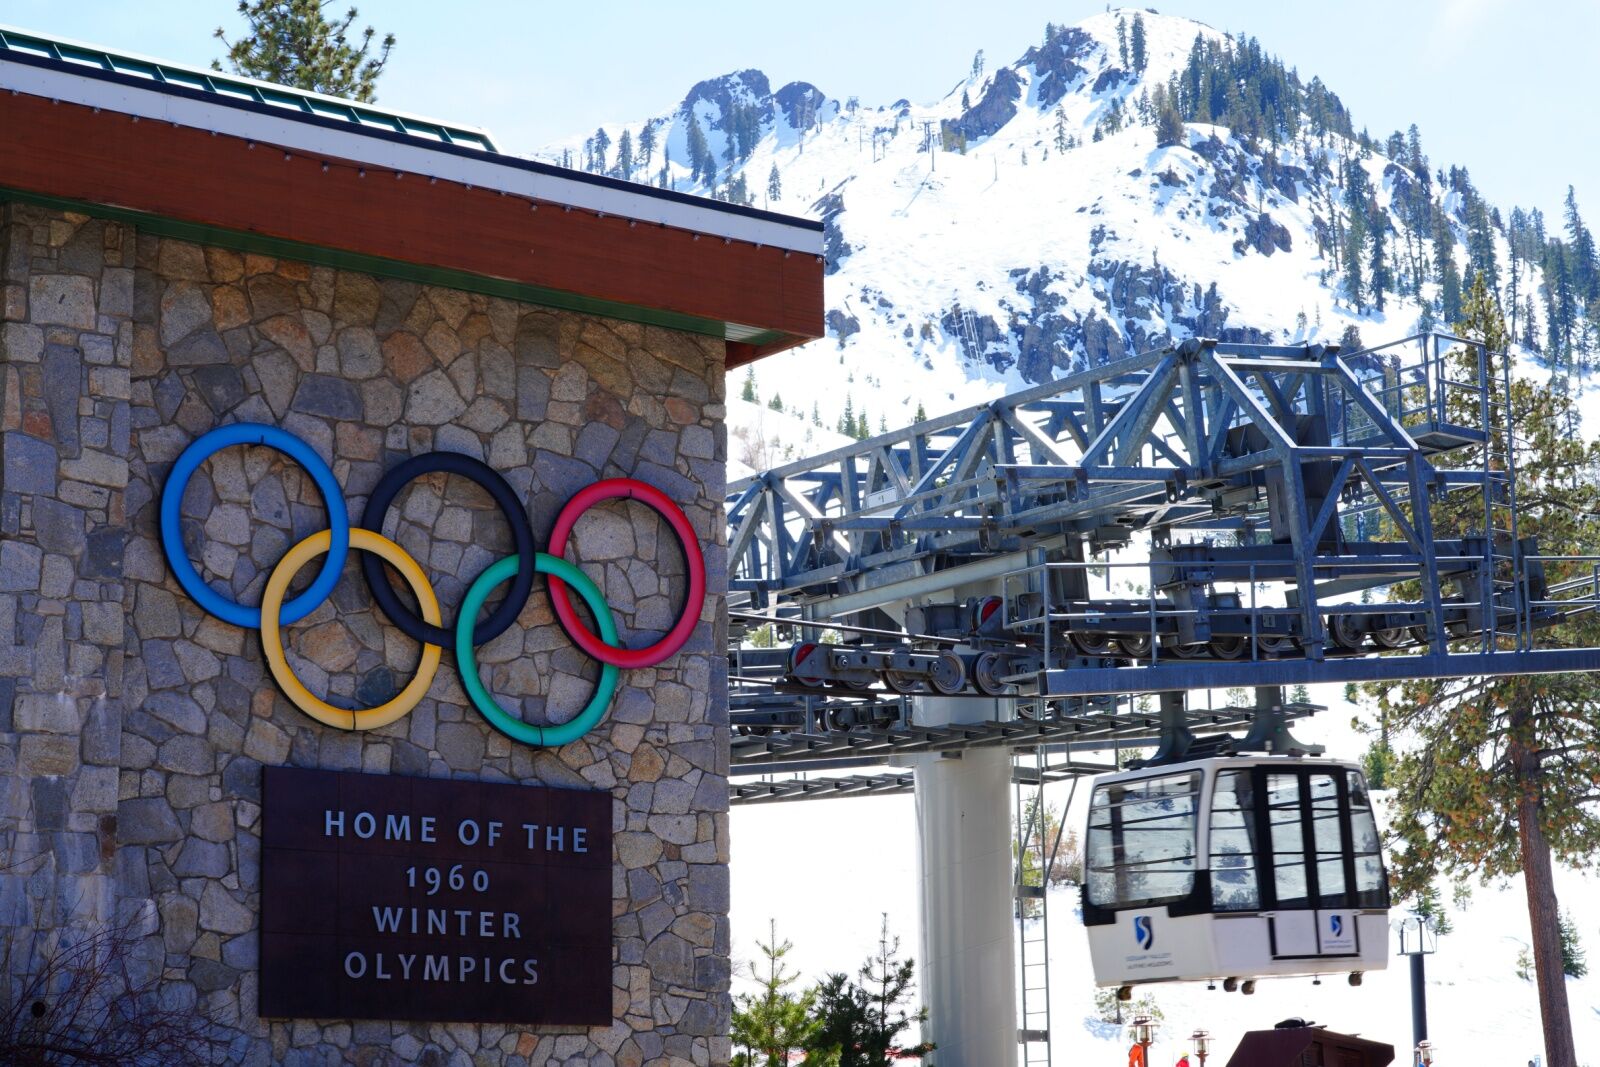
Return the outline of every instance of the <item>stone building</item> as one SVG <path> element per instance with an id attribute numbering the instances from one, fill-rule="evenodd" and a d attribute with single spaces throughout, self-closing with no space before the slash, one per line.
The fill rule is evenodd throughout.
<path id="1" fill-rule="evenodd" d="M 0 927 L 34 956 L 87 931 L 125 924 L 135 975 L 158 981 L 161 1003 L 207 1016 L 215 1063 L 722 1064 L 730 1054 L 726 688 L 722 629 L 725 370 L 822 332 L 819 225 L 502 156 L 484 133 L 5 32 L 0 42 Z M 472 455 L 502 473 L 526 505 L 541 551 L 558 509 L 583 486 L 624 475 L 664 490 L 686 513 L 704 552 L 709 586 L 689 643 L 659 666 L 625 671 L 605 719 L 581 739 L 554 749 L 513 742 L 474 711 L 449 660 L 412 712 L 371 731 L 332 729 L 292 705 L 267 670 L 260 632 L 218 620 L 185 594 L 164 557 L 157 513 L 169 470 L 185 447 L 213 427 L 242 421 L 283 427 L 309 444 L 334 473 L 355 526 L 378 477 L 402 458 L 435 450 Z M 585 1028 L 409 1019 L 261 1018 L 258 1007 L 263 768 L 276 765 L 607 790 L 612 798 L 611 1025 Z M 216 592 L 253 605 L 286 548 L 330 521 L 318 487 L 294 461 L 269 449 L 230 447 L 203 463 L 182 499 L 182 548 Z M 308 690 L 349 708 L 385 702 L 417 671 L 420 647 L 375 611 L 353 550 L 331 598 L 284 632 L 292 667 Z M 611 502 L 581 520 L 568 556 L 596 580 L 631 646 L 653 642 L 683 610 L 685 558 L 656 514 L 636 503 Z M 474 576 L 513 549 L 506 524 L 488 496 L 466 479 L 429 474 L 401 491 L 385 529 L 428 573 L 448 624 Z M 512 627 L 476 651 L 486 685 L 530 722 L 565 719 L 593 687 L 598 668 L 555 625 L 541 581 Z"/>

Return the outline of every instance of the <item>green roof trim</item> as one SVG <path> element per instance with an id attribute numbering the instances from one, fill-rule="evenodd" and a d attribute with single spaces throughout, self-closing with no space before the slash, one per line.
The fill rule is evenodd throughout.
<path id="1" fill-rule="evenodd" d="M 364 128 L 381 130 L 438 144 L 457 145 L 493 153 L 499 151 L 486 130 L 443 123 L 435 120 L 382 110 L 370 105 L 215 71 L 203 70 L 145 57 L 116 54 L 95 46 L 47 38 L 0 25 L 0 56 L 8 52 L 76 65 L 126 77 L 138 78 L 270 108 L 275 107 L 300 114 L 344 121 Z"/>
<path id="2" fill-rule="evenodd" d="M 321 266 L 483 294 L 541 306 L 655 326 L 727 340 L 735 334 L 747 334 L 749 328 L 692 315 L 584 296 L 579 294 L 451 269 L 424 265 L 176 219 L 140 211 L 1 187 L 0 202 L 14 201 L 126 223 L 148 233 L 240 251 L 305 262 Z M 772 333 L 773 341 L 783 335 Z"/>

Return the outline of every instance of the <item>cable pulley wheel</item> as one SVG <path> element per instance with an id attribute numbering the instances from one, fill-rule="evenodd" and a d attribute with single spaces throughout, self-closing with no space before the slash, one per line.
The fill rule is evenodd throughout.
<path id="1" fill-rule="evenodd" d="M 954 695 L 963 691 L 966 683 L 966 667 L 962 659 L 953 652 L 941 652 L 929 671 L 928 680 L 934 690 L 943 695 Z"/>
<path id="2" fill-rule="evenodd" d="M 1209 648 L 1212 655 L 1221 660 L 1238 660 L 1247 654 L 1249 647 L 1248 639 L 1242 635 L 1214 635 L 1209 642 Z"/>
<path id="3" fill-rule="evenodd" d="M 1117 637 L 1117 644 L 1122 653 L 1131 659 L 1140 660 L 1149 658 L 1152 646 L 1152 640 L 1149 633 L 1140 634 L 1122 634 Z"/>
<path id="4" fill-rule="evenodd" d="M 903 695 L 913 695 L 926 692 L 928 687 L 923 676 L 914 672 L 894 669 L 888 669 L 883 672 L 883 679 L 886 686 L 894 692 Z"/>
<path id="5" fill-rule="evenodd" d="M 788 655 L 788 679 L 797 684 L 813 688 L 821 687 L 824 679 L 820 676 L 802 675 L 798 669 L 800 664 L 812 654 L 819 646 L 808 642 L 792 646 Z"/>
<path id="6" fill-rule="evenodd" d="M 1364 642 L 1365 634 L 1360 628 L 1358 619 L 1354 615 L 1336 614 L 1328 617 L 1328 633 L 1333 642 L 1341 648 L 1352 651 L 1361 649 Z"/>
<path id="7" fill-rule="evenodd" d="M 1002 679 L 1006 671 L 1006 659 L 999 652 L 989 651 L 980 654 L 973 663 L 971 674 L 974 685 L 979 692 L 987 696 L 1001 696 L 1007 694 L 1011 687 Z"/>
<path id="8" fill-rule="evenodd" d="M 1110 637 L 1104 634 L 1077 630 L 1071 630 L 1068 634 L 1069 639 L 1075 648 L 1084 656 L 1094 658 L 1106 658 L 1112 655 L 1112 642 Z"/>

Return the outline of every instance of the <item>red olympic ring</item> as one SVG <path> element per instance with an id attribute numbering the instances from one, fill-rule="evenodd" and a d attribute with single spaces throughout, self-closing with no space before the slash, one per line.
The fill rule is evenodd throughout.
<path id="1" fill-rule="evenodd" d="M 613 478 L 594 483 L 573 496 L 560 512 L 550 535 L 550 554 L 565 557 L 569 537 L 580 515 L 596 504 L 611 499 L 634 499 L 654 509 L 673 529 L 683 551 L 689 571 L 689 585 L 683 612 L 671 630 L 658 642 L 644 649 L 625 649 L 609 645 L 588 630 L 572 608 L 566 584 L 554 575 L 546 575 L 548 596 L 560 624 L 575 644 L 596 660 L 630 670 L 653 666 L 678 652 L 699 622 L 699 609 L 704 600 L 706 583 L 705 565 L 697 537 L 682 509 L 660 490 L 631 478 Z"/>

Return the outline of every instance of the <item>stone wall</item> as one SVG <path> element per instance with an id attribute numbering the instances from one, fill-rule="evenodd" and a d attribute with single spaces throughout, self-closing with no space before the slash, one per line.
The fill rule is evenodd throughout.
<path id="1" fill-rule="evenodd" d="M 214 1021 L 217 1063 L 724 1064 L 728 1058 L 727 743 L 721 635 L 724 371 L 721 341 L 159 237 L 116 223 L 15 203 L 0 206 L 4 309 L 0 332 L 0 828 L 0 924 L 42 941 L 61 930 L 127 920 L 140 932 L 138 966 L 161 970 L 165 1003 L 196 1006 Z M 359 734 L 317 724 L 280 696 L 261 657 L 260 636 L 208 617 L 173 580 L 157 540 L 158 498 L 173 459 L 201 432 L 237 420 L 278 424 L 305 439 L 332 465 L 355 523 L 378 476 L 406 456 L 433 449 L 471 453 L 502 472 L 527 502 L 541 549 L 557 510 L 575 490 L 601 477 L 629 474 L 662 488 L 683 505 L 705 546 L 711 591 L 690 644 L 658 668 L 625 672 L 609 717 L 581 741 L 547 752 L 507 741 L 468 706 L 449 653 L 423 703 L 391 726 Z M 261 766 L 269 764 L 603 788 L 614 795 L 614 1025 L 576 1032 L 484 1025 L 259 1019 L 255 1011 Z M 253 604 L 286 547 L 327 524 L 315 485 L 274 451 L 234 448 L 211 458 L 192 481 L 182 509 L 189 554 L 217 590 Z M 330 601 L 287 631 L 291 664 L 312 692 L 365 707 L 385 700 L 408 681 L 420 650 L 374 610 L 354 552 Z M 653 641 L 681 606 L 683 563 L 667 527 L 640 505 L 611 503 L 581 521 L 571 557 L 599 581 L 624 633 Z M 472 577 L 510 548 L 509 532 L 484 492 L 461 479 L 429 476 L 401 492 L 385 528 L 430 574 L 448 622 Z M 505 705 L 561 721 L 580 708 L 598 671 L 555 625 L 540 582 L 516 626 L 478 650 L 485 680 Z"/>

